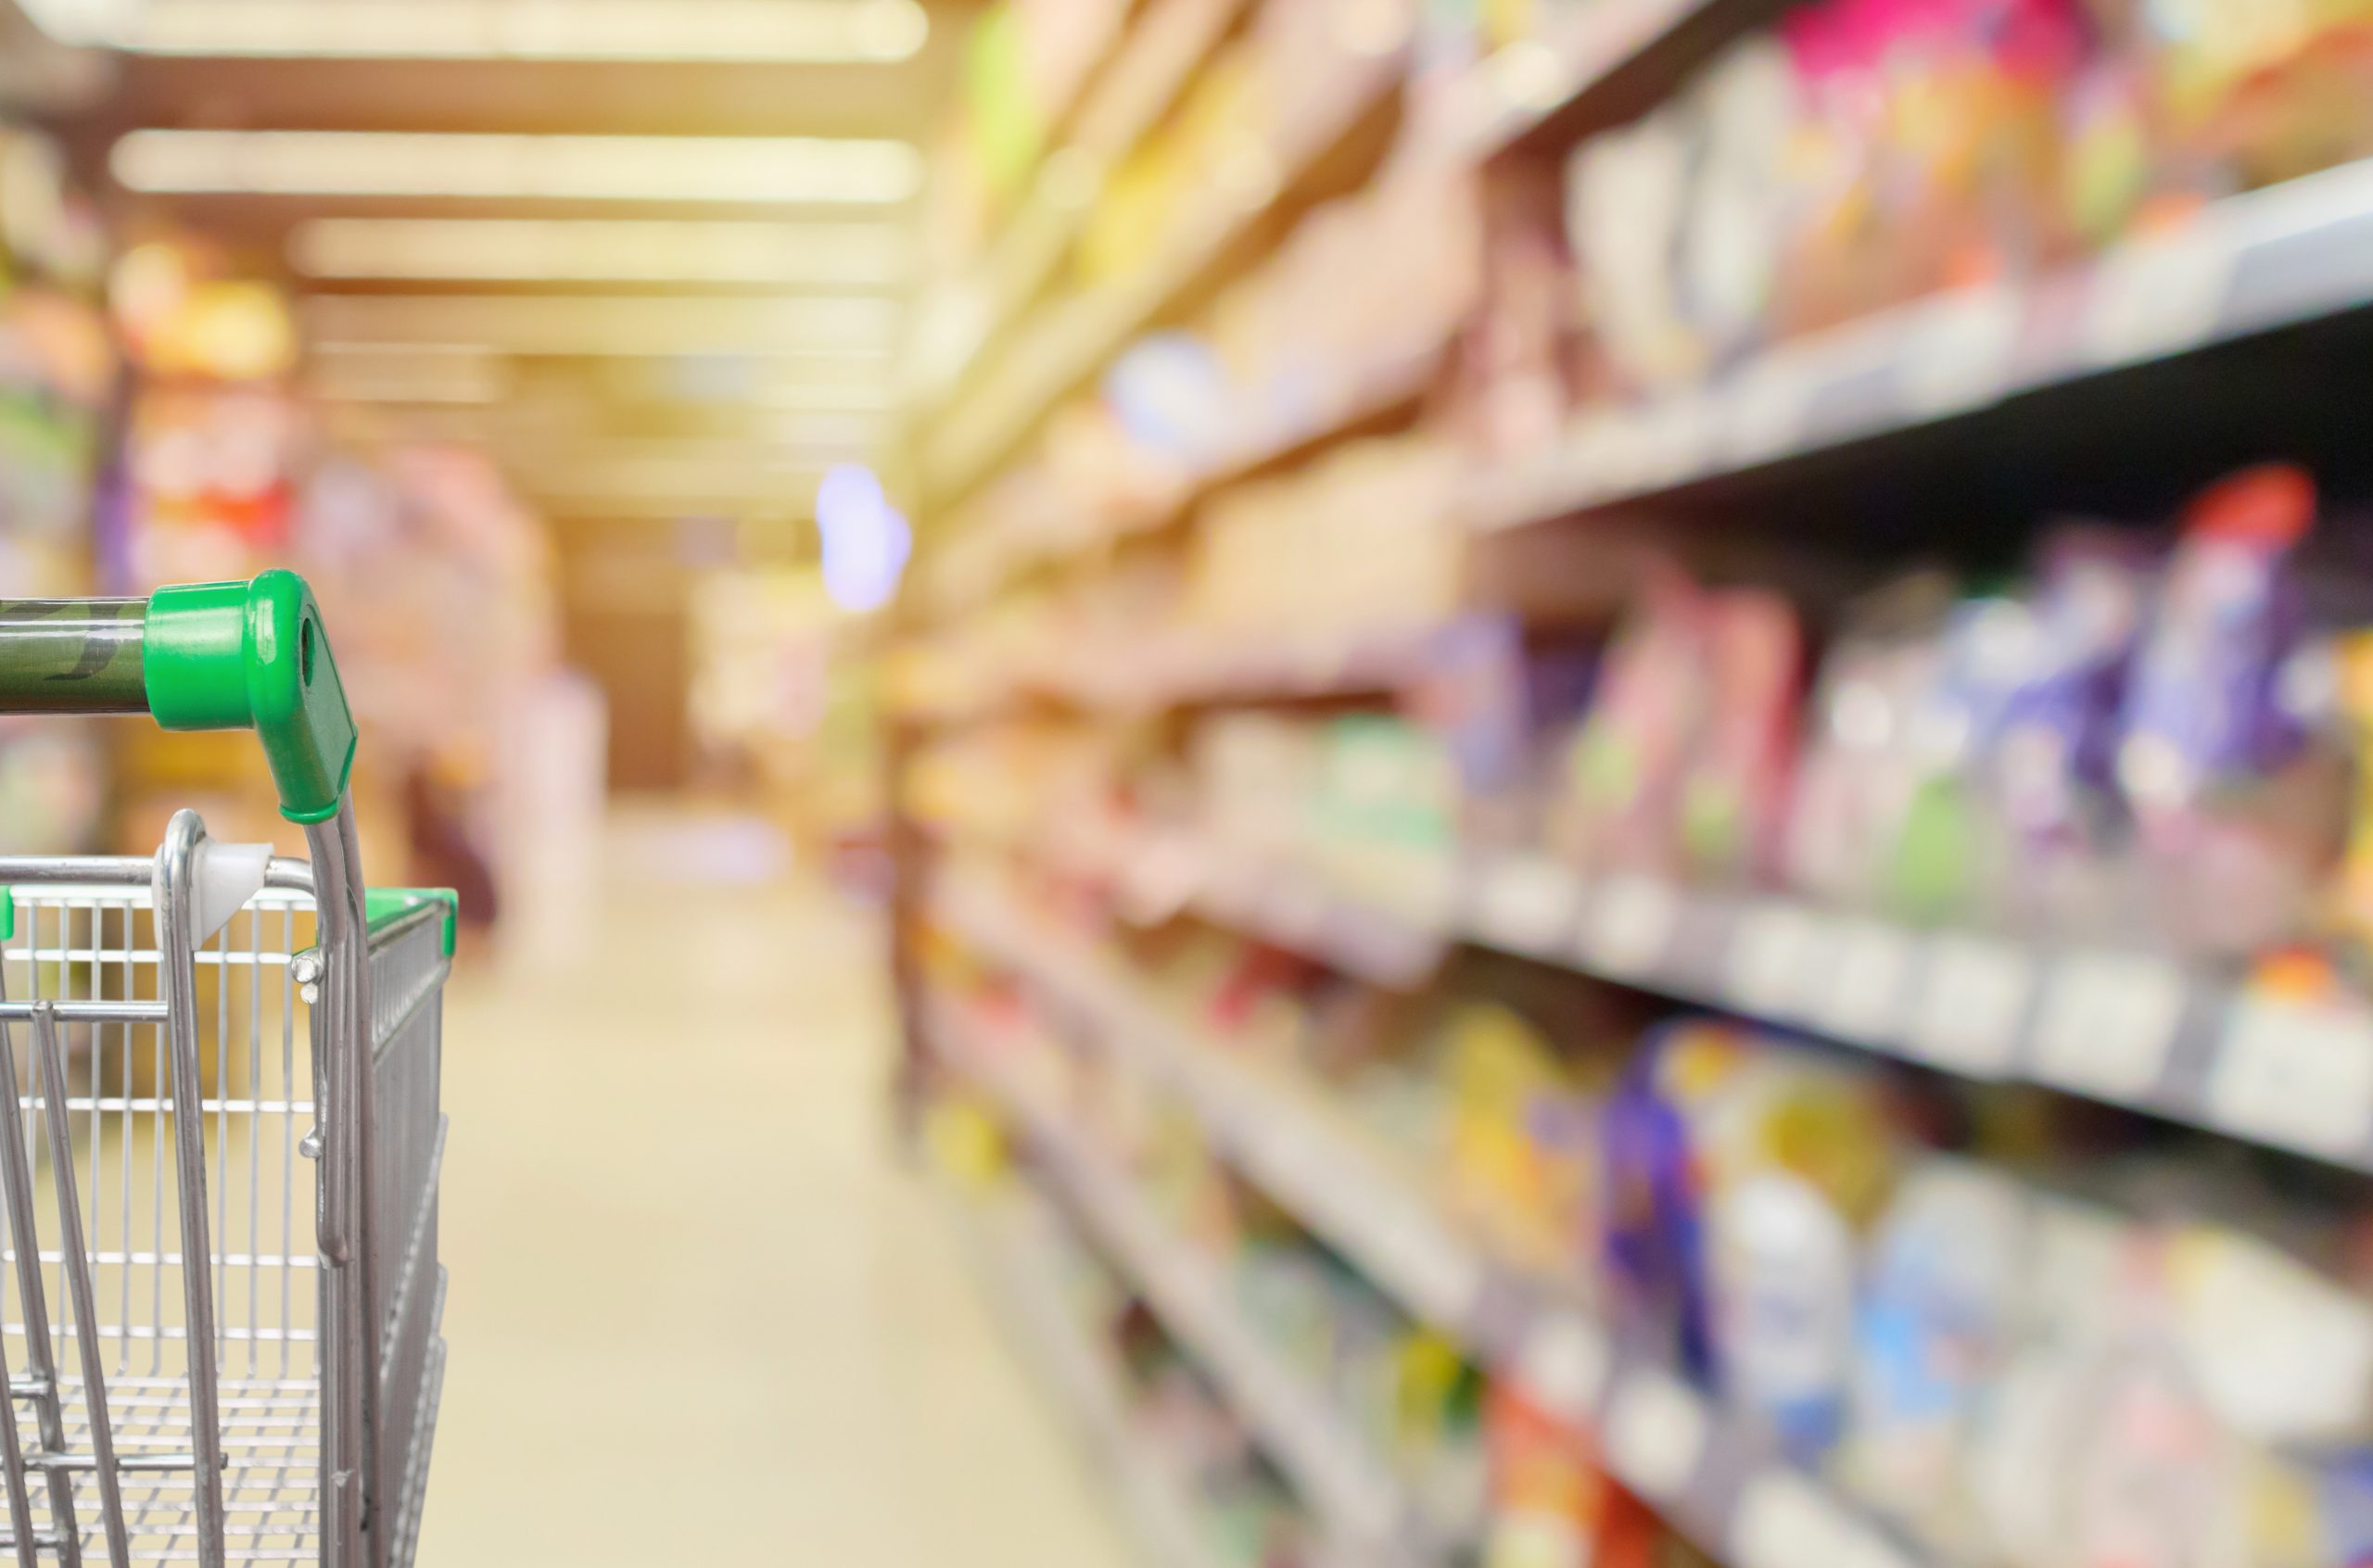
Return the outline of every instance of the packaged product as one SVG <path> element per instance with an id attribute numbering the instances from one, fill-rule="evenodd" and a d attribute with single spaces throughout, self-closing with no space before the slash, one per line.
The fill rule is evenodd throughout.
<path id="1" fill-rule="evenodd" d="M 1779 311 L 1782 331 L 1808 331 L 1937 290 L 2028 270 L 2057 243 L 2059 97 L 2084 59 L 2087 30 L 2075 0 L 1832 0 L 1792 13 L 1782 25 L 1808 105 L 1791 157 L 1795 213 L 1782 272 Z"/>
<path id="2" fill-rule="evenodd" d="M 1516 1385 L 1494 1382 L 1484 1403 L 1484 1428 L 1491 1470 L 1491 1521 L 1481 1554 L 1481 1568 L 1589 1568 L 1613 1489 L 1593 1461 L 1588 1437 L 1561 1423 L 1527 1398 Z"/>
<path id="3" fill-rule="evenodd" d="M 1840 1462 L 1858 1492 L 1920 1538 L 1968 1555 L 1984 1540 L 1971 1484 L 1973 1444 L 1982 1405 L 2006 1372 L 2018 1335 L 2031 1258 L 2027 1195 L 2017 1180 L 1986 1165 L 1933 1156 L 1910 1169 L 1871 1239 L 1855 1332 L 1851 1440 Z"/>
<path id="4" fill-rule="evenodd" d="M 2294 177 L 2373 152 L 2373 6 L 2361 0 L 2189 0 L 2132 7 L 2126 38 L 2151 71 L 2163 136 L 2172 156 L 2189 167 L 2195 179 L 2245 188 Z"/>
<path id="5" fill-rule="evenodd" d="M 1479 303 L 1459 344 L 1464 435 L 1469 446 L 1486 455 L 1522 452 L 1539 448 L 1556 436 L 1573 401 L 1598 389 L 1578 386 L 1578 315 L 1567 244 L 1558 225 L 1559 201 L 1554 190 L 1526 176 L 1515 175 L 1486 186 L 1482 221 L 1485 238 Z"/>
<path id="6" fill-rule="evenodd" d="M 1529 1266 L 1561 1274 L 1569 1270 L 1580 1238 L 1589 1233 L 1594 1190 L 1587 1106 L 1550 1042 L 1525 1017 L 1497 1003 L 1470 1002 L 1453 1008 L 1443 1018 L 1435 1070 L 1449 1095 L 1446 1165 L 1450 1207 Z"/>
<path id="7" fill-rule="evenodd" d="M 1929 770 L 1929 747 L 1919 742 L 1924 703 L 1939 675 L 1942 629 L 1953 601 L 1954 583 L 1940 573 L 1923 573 L 1898 581 L 1854 607 L 1822 661 L 1811 701 L 1810 723 L 1790 815 L 1785 859 L 1791 882 L 1809 892 L 1850 905 L 1876 904 L 1892 890 L 1888 873 L 1920 785 Z"/>
<path id="8" fill-rule="evenodd" d="M 1894 1136 L 1872 1071 L 1770 1033 L 1710 1019 L 1683 1018 L 1653 1031 L 1602 1115 L 1604 1234 L 1608 1271 L 1628 1309 L 1669 1340 L 1678 1362 L 1757 1412 L 1793 1442 L 1817 1448 L 1835 1435 L 1846 1399 L 1855 1286 L 1855 1238 L 1879 1209 L 1892 1175 Z"/>
<path id="9" fill-rule="evenodd" d="M 1715 880 L 1758 878 L 1775 866 L 1795 757 L 1804 660 L 1797 615 L 1785 600 L 1768 592 L 1736 589 L 1708 595 L 1704 626 L 1705 707 L 1681 774 L 1680 848 L 1691 871 Z"/>
<path id="10" fill-rule="evenodd" d="M 2314 482 L 2297 468 L 2272 464 L 2237 474 L 2204 492 L 2189 506 L 2151 627 L 2137 654 L 2123 710 L 2116 769 L 2159 907 L 2179 922 L 2175 940 L 2215 951 L 2251 952 L 2295 934 L 2304 922 L 2312 891 L 2337 849 L 2336 780 L 2310 751 L 2301 715 L 2285 695 L 2284 677 L 2303 646 L 2300 588 L 2291 556 L 2314 521 L 2317 503 Z"/>
<path id="11" fill-rule="evenodd" d="M 1615 865 L 1658 870 L 1672 870 L 1679 846 L 1676 815 L 1690 743 L 1698 729 L 1709 697 L 1705 642 L 1706 608 L 1703 593 L 1675 572 L 1658 572 L 1617 634 L 1599 677 L 1589 711 L 1570 747 L 1565 789 L 1553 816 L 1553 830 L 1564 853 L 1589 867 Z"/>

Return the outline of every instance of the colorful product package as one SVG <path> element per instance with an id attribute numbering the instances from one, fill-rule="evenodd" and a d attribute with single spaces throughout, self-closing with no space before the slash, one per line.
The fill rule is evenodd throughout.
<path id="1" fill-rule="evenodd" d="M 1893 1167 L 1893 1134 L 1872 1072 L 1769 1033 L 1708 1018 L 1681 1018 L 1651 1034 L 1603 1115 L 1605 1245 L 1610 1279 L 1627 1313 L 1666 1338 L 1675 1360 L 1770 1422 L 1791 1444 L 1816 1449 L 1836 1435 L 1846 1398 L 1855 1285 L 1855 1237 L 1882 1203 Z"/>
<path id="2" fill-rule="evenodd" d="M 2301 592 L 2291 557 L 2315 520 L 2317 503 L 2314 481 L 2295 467 L 2271 465 L 2242 472 L 2208 489 L 2190 504 L 2163 586 L 2157 613 L 2138 652 L 2123 711 L 2115 772 L 2133 816 L 2153 906 L 2176 922 L 2173 940 L 2218 953 L 2256 951 L 2294 935 L 2304 926 L 2314 887 L 2337 849 L 2338 810 L 2296 706 L 2286 698 L 2284 681 L 2303 646 Z"/>
<path id="3" fill-rule="evenodd" d="M 1984 1538 L 1970 1487 L 1972 1439 L 1983 1402 L 2003 1374 L 2017 1334 L 2029 1257 L 2027 1197 L 2015 1179 L 1986 1166 L 1936 1157 L 1910 1170 L 1871 1240 L 1855 1333 L 1851 1440 L 1840 1461 L 1847 1479 L 1865 1498 L 1922 1538 L 1973 1557 Z"/>
<path id="4" fill-rule="evenodd" d="M 1705 600 L 1699 589 L 1675 573 L 1658 573 L 1618 634 L 1600 676 L 1592 705 L 1570 748 L 1567 787 L 1552 827 L 1563 853 L 1590 868 L 1614 866 L 1663 871 L 1673 869 L 1679 848 L 1677 814 L 1689 752 L 1708 699 Z"/>
<path id="5" fill-rule="evenodd" d="M 1708 596 L 1705 626 L 1706 703 L 1681 780 L 1681 849 L 1688 866 L 1701 878 L 1722 880 L 1759 878 L 1777 865 L 1795 756 L 1804 665 L 1802 637 L 1794 609 L 1775 593 L 1726 589 Z"/>

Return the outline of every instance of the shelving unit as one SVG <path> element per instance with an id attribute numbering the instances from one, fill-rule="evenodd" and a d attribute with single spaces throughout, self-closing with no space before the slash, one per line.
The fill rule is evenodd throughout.
<path id="1" fill-rule="evenodd" d="M 968 364 L 1007 341 L 1025 309 L 1040 296 L 1083 230 L 1098 189 L 1118 163 L 1168 111 L 1243 13 L 1248 0 L 1188 0 L 1158 7 L 1142 24 L 1128 29 L 1080 83 L 1072 104 L 1054 116 L 1061 145 L 1042 161 L 1029 193 L 989 248 L 978 285 L 943 297 L 935 307 L 961 312 L 971 323 L 959 322 L 945 365 L 925 367 L 926 382 L 958 378 Z"/>
<path id="2" fill-rule="evenodd" d="M 1389 1568 L 1417 1568 L 1439 1558 L 1407 1546 L 1428 1533 L 1415 1506 L 1328 1404 L 1273 1352 L 1237 1313 L 1223 1274 L 1167 1227 L 1136 1194 L 1131 1178 L 1098 1152 L 983 1047 L 958 1016 L 942 1008 L 928 1020 L 933 1046 L 959 1075 L 996 1102 L 1040 1170 L 1175 1340 L 1205 1369 L 1350 1560 Z"/>
<path id="3" fill-rule="evenodd" d="M 2373 162 L 2346 165 L 2215 203 L 2165 235 L 2127 242 L 2092 260 L 2031 282 L 2007 282 L 1921 300 L 1758 355 L 1708 384 L 1638 406 L 1587 410 L 1547 451 L 1477 475 L 1463 511 L 1470 525 L 1484 533 L 1649 498 L 1715 478 L 1995 409 L 2019 397 L 2373 304 Z"/>
<path id="4" fill-rule="evenodd" d="M 958 954 L 920 1016 L 942 1064 L 996 1103 L 1041 1182 L 1126 1275 L 1356 1563 L 1397 1542 L 1441 1543 L 1390 1472 L 1230 1307 L 1219 1267 L 1169 1233 L 1094 1135 L 1001 1069 L 958 998 L 1012 1005 L 1186 1113 L 1196 1147 L 1290 1217 L 1284 1241 L 1341 1266 L 1453 1342 L 1470 1372 L 1561 1423 L 1589 1460 L 1724 1568 L 1944 1568 L 1955 1523 L 1886 1496 L 1915 1545 L 1836 1481 L 1860 1456 L 1785 1454 L 1721 1352 L 1690 1351 L 1698 1384 L 1645 1346 L 1675 1338 L 1595 1300 L 1581 1272 L 1525 1268 L 1467 1224 L 1317 1076 L 1276 1067 L 1171 1008 L 1120 955 L 1039 911 L 1083 906 L 1144 929 L 1125 942 L 1170 982 L 1238 987 L 1312 1030 L 1374 1028 L 1389 1045 L 1454 1057 L 1470 1018 L 1499 1011 L 1549 1060 L 1555 1007 L 1601 1007 L 1644 1053 L 1699 1029 L 1758 1063 L 1875 1082 L 1808 1038 L 1928 1069 L 1884 1078 L 1941 1123 L 2004 1104 L 1971 1085 L 2030 1085 L 2233 1140 L 2207 1161 L 2329 1195 L 2373 1170 L 2373 1005 L 2352 1007 L 2345 963 L 2314 973 L 2176 955 L 2129 910 L 2127 940 L 1910 921 L 1764 885 L 1712 885 L 1530 848 L 1539 772 L 1580 721 L 1467 651 L 1523 659 L 1523 681 L 1573 679 L 1653 555 L 1714 595 L 1750 587 L 1786 601 L 1792 690 L 1878 573 L 1937 556 L 1977 596 L 2062 513 L 2165 519 L 2171 497 L 2247 462 L 2311 457 L 2362 496 L 2373 468 L 2344 445 L 2345 360 L 2373 334 L 2373 158 L 2235 196 L 1986 238 L 1987 280 L 1786 335 L 1848 309 L 1816 291 L 1795 314 L 1770 303 L 1764 347 L 1700 322 L 1706 379 L 1681 386 L 1617 353 L 1576 349 L 1602 299 L 1548 305 L 1526 291 L 1579 287 L 1588 247 L 1553 225 L 1577 200 L 1567 151 L 1678 101 L 1731 44 L 1790 14 L 1793 0 L 1600 0 L 1567 6 L 1554 28 L 1446 76 L 1413 39 L 1332 82 L 1304 137 L 1233 189 L 1218 180 L 1143 272 L 1065 298 L 1047 287 L 1085 216 L 1030 208 L 1039 238 L 1000 248 L 986 348 L 918 437 L 925 501 L 953 526 L 926 553 L 911 634 L 929 659 L 908 722 L 956 766 L 1044 765 L 1047 800 L 1010 788 L 969 820 L 937 775 L 928 850 L 908 867 L 909 942 Z M 1262 260 L 1363 169 L 1414 158 L 1475 176 L 1480 301 L 1424 350 L 1386 356 L 1241 353 L 1237 330 L 1321 294 Z M 1058 411 L 1155 331 L 1199 335 L 1246 404 L 1225 440 L 1115 436 L 1066 472 Z M 1386 564 L 1432 563 L 1438 537 L 1466 555 L 1469 595 L 1428 597 L 1359 559 L 1377 497 L 1453 441 L 1465 466 L 1423 470 L 1441 529 Z M 1964 1129 L 1910 1128 L 1878 1132 L 1892 1182 L 1937 1154 L 1985 1166 L 2039 1207 L 2057 1176 Z M 1526 710 L 1522 760 L 1459 796 L 1461 680 Z M 2205 1140 L 2025 1094 L 2009 1102 L 2143 1161 L 2201 1159 Z M 1566 1055 L 1538 1071 L 1604 1144 L 1622 1097 Z M 2304 366 L 2323 403 L 2286 445 L 2250 388 Z M 1842 1319 L 1858 1334 L 1878 1220 L 1839 1219 Z M 1794 762 L 1728 757 L 1718 788 L 1782 793 Z M 1504 307 L 1551 347 L 1504 371 L 1491 341 Z M 1538 559 L 1587 581 L 1530 600 L 1506 583 Z M 1249 592 L 1266 560 L 1343 592 Z M 1448 1101 L 1470 1088 L 1431 1057 L 1403 1088 Z M 1563 1227 L 1583 1210 L 1509 1183 Z M 1726 1181 L 1690 1165 L 1683 1207 Z M 1637 865 L 1700 864 L 1661 841 Z M 1316 959 L 1319 976 L 1227 935 Z M 1148 97 L 1183 102 L 1192 65 Z M 1345 609 L 1380 580 L 1390 610 Z M 1158 930 L 1185 912 L 1213 930 Z"/>
<path id="5" fill-rule="evenodd" d="M 1053 1287 L 1055 1258 L 1034 1227 L 1058 1222 L 1022 1199 L 961 1196 L 949 1194 L 946 1207 L 978 1272 L 986 1280 L 1007 1332 L 1049 1391 L 1088 1451 L 1098 1456 L 1110 1477 L 1123 1521 L 1150 1561 L 1164 1568 L 1221 1568 L 1195 1522 L 1180 1484 L 1129 1430 L 1119 1376 Z"/>
<path id="6" fill-rule="evenodd" d="M 1039 424 L 1059 399 L 1077 389 L 1192 290 L 1208 285 L 1231 254 L 1240 256 L 1253 223 L 1305 184 L 1364 120 L 1380 108 L 1400 85 L 1402 61 L 1397 53 L 1367 61 L 1344 78 L 1298 144 L 1282 149 L 1271 175 L 1209 192 L 1203 212 L 1185 221 L 1186 234 L 1167 247 L 1161 260 L 1128 280 L 1062 302 L 1018 331 L 1012 347 L 949 409 L 922 447 L 922 474 L 928 493 L 939 506 L 949 504 L 971 489 Z"/>
<path id="7" fill-rule="evenodd" d="M 2193 968 L 2146 951 L 2027 941 L 1982 931 L 1916 928 L 1779 894 L 1708 891 L 1635 873 L 1589 878 L 1542 857 L 1477 857 L 1461 863 L 1433 911 L 1390 911 L 1333 887 L 1318 871 L 1193 835 L 1072 834 L 1038 851 L 1051 863 L 1097 874 L 1132 890 L 1141 906 L 1190 906 L 1201 915 L 1384 984 L 1416 985 L 1453 942 L 1469 942 L 1685 1001 L 1719 1008 L 1968 1078 L 2032 1082 L 2373 1174 L 2373 1020 L 2245 995 L 2227 975 Z"/>
<path id="8" fill-rule="evenodd" d="M 1183 1098 L 1225 1157 L 1422 1319 L 1453 1333 L 1479 1361 L 1512 1380 L 1539 1406 L 1598 1435 L 1618 1475 L 1681 1524 L 1704 1549 L 1777 1568 L 1847 1562 L 1859 1568 L 1920 1568 L 1925 1560 L 1866 1519 L 1859 1509 L 1778 1456 L 1770 1440 L 1652 1360 L 1626 1352 L 1580 1285 L 1505 1266 L 1449 1225 L 1391 1158 L 1327 1112 L 1321 1092 L 1252 1067 L 1136 993 L 1127 979 L 1075 942 L 1045 929 L 989 883 L 962 882 L 938 901 L 936 914 L 982 954 L 1046 995 L 1051 1009 Z"/>

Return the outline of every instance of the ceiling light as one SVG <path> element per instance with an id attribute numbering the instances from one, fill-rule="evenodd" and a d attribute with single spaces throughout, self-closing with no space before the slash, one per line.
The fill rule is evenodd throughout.
<path id="1" fill-rule="evenodd" d="M 857 413 L 793 413 L 771 424 L 773 439 L 801 449 L 862 450 L 880 443 L 885 426 L 877 415 Z"/>
<path id="2" fill-rule="evenodd" d="M 257 57 L 683 61 L 772 64 L 892 62 L 914 57 L 928 40 L 929 18 L 918 0 L 28 0 L 34 21 L 57 40 L 149 54 Z"/>
<path id="3" fill-rule="evenodd" d="M 418 404 L 426 405 L 491 405 L 510 397 L 515 384 L 507 362 L 498 358 L 406 366 L 399 362 L 378 363 L 369 357 L 340 357 L 319 362 L 306 385 L 315 398 L 332 402 Z"/>
<path id="4" fill-rule="evenodd" d="M 885 224 L 325 218 L 298 224 L 288 240 L 291 263 L 302 273 L 327 278 L 505 281 L 603 281 L 887 285 L 903 281 L 911 257 L 904 232 Z"/>
<path id="5" fill-rule="evenodd" d="M 756 300 L 706 298 L 317 296 L 302 304 L 302 320 L 311 338 L 323 343 L 478 343 L 505 352 L 544 356 L 831 354 L 886 349 L 898 331 L 898 307 L 890 300 L 872 297 L 799 297 Z"/>
<path id="6" fill-rule="evenodd" d="M 920 188 L 923 161 L 914 146 L 895 141 L 790 137 L 527 135 L 444 133 L 166 130 L 132 131 L 114 145 L 109 165 L 117 180 L 131 190 L 153 193 L 389 196 L 547 200 L 617 200 L 750 204 L 886 204 L 905 201 Z"/>
<path id="7" fill-rule="evenodd" d="M 841 353 L 816 350 L 775 355 L 688 355 L 654 359 L 619 358 L 606 368 L 604 384 L 611 396 L 628 402 L 660 401 L 705 405 L 784 405 L 776 398 L 833 394 L 885 404 L 891 395 L 886 386 L 893 355 L 886 349 Z"/>
<path id="8" fill-rule="evenodd" d="M 894 390 L 884 386 L 821 383 L 775 383 L 760 393 L 758 400 L 771 408 L 796 412 L 850 413 L 878 413 L 890 411 L 897 405 Z"/>

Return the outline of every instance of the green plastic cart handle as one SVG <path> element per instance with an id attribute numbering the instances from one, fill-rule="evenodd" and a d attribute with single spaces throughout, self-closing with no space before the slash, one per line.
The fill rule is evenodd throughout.
<path id="1" fill-rule="evenodd" d="M 0 713 L 150 713 L 163 729 L 181 731 L 253 728 L 261 741 L 286 818 L 308 825 L 335 816 L 350 778 L 356 731 L 317 603 L 301 576 L 276 569 L 247 581 L 161 588 L 148 599 L 0 602 Z"/>

